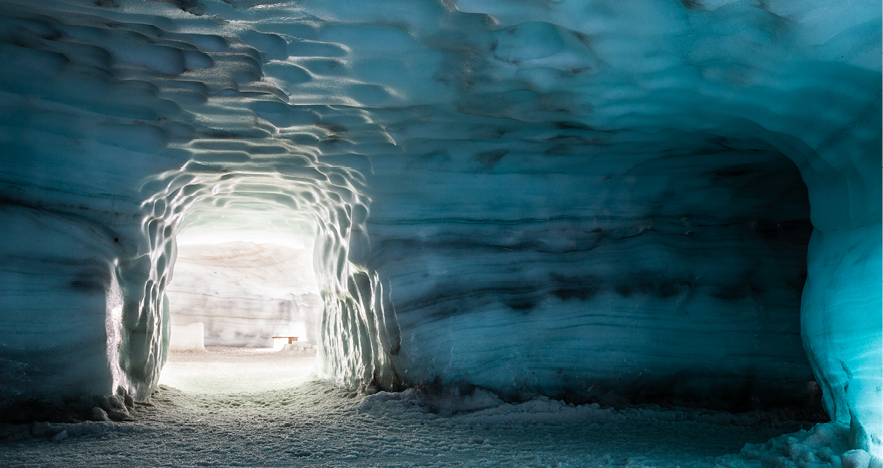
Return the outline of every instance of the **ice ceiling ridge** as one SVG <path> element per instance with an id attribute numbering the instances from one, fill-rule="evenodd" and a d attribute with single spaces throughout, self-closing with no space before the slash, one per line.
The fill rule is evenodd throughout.
<path id="1" fill-rule="evenodd" d="M 730 408 L 753 404 L 790 405 L 813 399 L 816 380 L 831 418 L 851 425 L 853 444 L 881 457 L 881 304 L 880 243 L 881 14 L 878 2 L 697 0 L 593 1 L 258 1 L 13 0 L 0 2 L 0 217 L 4 226 L 0 357 L 10 376 L 1 396 L 128 392 L 142 399 L 152 391 L 165 356 L 177 235 L 188 230 L 269 231 L 309 239 L 324 306 L 319 340 L 322 377 L 346 387 L 374 384 L 389 389 L 433 383 L 482 386 L 510 399 L 532 394 L 629 401 L 642 396 Z"/>

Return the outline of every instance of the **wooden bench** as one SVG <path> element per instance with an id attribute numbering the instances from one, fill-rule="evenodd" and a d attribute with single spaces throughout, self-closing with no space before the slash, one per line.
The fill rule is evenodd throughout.
<path id="1" fill-rule="evenodd" d="M 287 336 L 279 337 L 273 336 L 273 346 L 274 350 L 281 350 L 285 345 L 290 344 L 297 342 L 298 337 L 293 337 Z"/>

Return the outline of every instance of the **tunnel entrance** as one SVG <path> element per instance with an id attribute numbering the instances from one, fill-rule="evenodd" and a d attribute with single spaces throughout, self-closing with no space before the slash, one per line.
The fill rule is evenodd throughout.
<path id="1" fill-rule="evenodd" d="M 206 346 L 263 347 L 273 348 L 273 337 L 296 337 L 299 343 L 316 344 L 322 303 L 313 268 L 312 240 L 278 233 L 195 229 L 183 232 L 178 238 L 178 251 L 173 280 L 166 291 L 170 302 L 171 322 L 173 326 L 200 322 L 204 324 L 204 341 Z"/>
<path id="2" fill-rule="evenodd" d="M 171 338 L 169 359 L 162 371 L 160 383 L 186 391 L 205 393 L 251 392 L 283 388 L 305 382 L 314 369 L 319 321 L 323 307 L 313 268 L 311 239 L 279 232 L 195 228 L 183 231 L 177 238 L 178 254 L 174 269 L 174 279 L 166 291 L 170 306 Z"/>

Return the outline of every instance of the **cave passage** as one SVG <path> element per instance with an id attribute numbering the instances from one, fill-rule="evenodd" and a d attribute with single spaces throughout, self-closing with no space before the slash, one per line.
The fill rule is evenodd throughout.
<path id="1" fill-rule="evenodd" d="M 167 385 L 188 393 L 256 393 L 293 387 L 314 378 L 318 330 L 322 304 L 313 270 L 312 239 L 279 232 L 199 226 L 198 219 L 193 227 L 183 230 L 176 238 L 178 249 L 172 281 L 167 290 L 171 326 L 170 351 L 159 380 L 160 385 Z"/>
<path id="2" fill-rule="evenodd" d="M 89 465 L 92 453 L 101 464 L 117 464 L 125 452 L 146 465 L 171 464 L 166 455 L 193 464 L 415 465 L 664 466 L 879 468 L 883 462 L 883 181 L 879 175 L 881 139 L 881 8 L 874 1 L 614 0 L 531 2 L 512 0 L 366 0 L 362 2 L 261 0 L 0 0 L 0 379 L 0 453 L 4 462 Z M 312 373 L 250 383 L 283 367 L 284 350 L 262 365 L 254 361 L 277 334 L 310 342 Z M 227 365 L 244 364 L 237 378 Z"/>

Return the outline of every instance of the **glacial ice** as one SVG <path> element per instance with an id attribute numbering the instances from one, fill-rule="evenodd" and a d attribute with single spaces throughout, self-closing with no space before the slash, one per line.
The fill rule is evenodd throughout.
<path id="1" fill-rule="evenodd" d="M 194 322 L 184 325 L 177 325 L 171 324 L 170 329 L 170 337 L 168 347 L 168 351 L 172 352 L 193 351 L 206 351 L 204 338 L 205 332 L 205 327 L 203 322 Z"/>
<path id="2" fill-rule="evenodd" d="M 200 286 L 178 257 L 177 237 L 200 231 L 267 233 L 312 244 L 315 280 L 323 304 L 316 339 L 320 346 L 318 373 L 338 386 L 354 388 L 371 384 L 389 390 L 425 385 L 481 388 L 509 401 L 544 396 L 609 404 L 663 402 L 737 410 L 821 402 L 835 423 L 850 428 L 850 445 L 883 459 L 883 326 L 881 322 L 881 14 L 878 2 L 686 0 L 520 2 L 509 0 L 294 2 L 267 0 L 136 1 L 132 0 L 2 0 L 0 7 L 0 221 L 4 231 L 0 249 L 0 399 L 6 403 L 36 396 L 127 393 L 144 400 L 156 387 L 175 315 L 192 309 L 179 296 Z M 236 286 L 257 298 L 280 299 L 248 282 Z"/>

